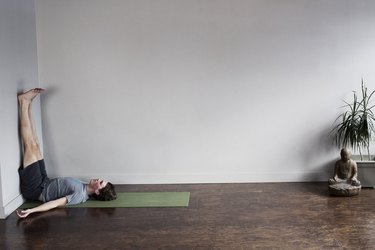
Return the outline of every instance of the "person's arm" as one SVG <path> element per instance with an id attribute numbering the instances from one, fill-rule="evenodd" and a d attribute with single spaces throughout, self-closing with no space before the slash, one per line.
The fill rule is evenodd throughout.
<path id="1" fill-rule="evenodd" d="M 37 212 L 42 212 L 50 210 L 57 207 L 66 205 L 67 203 L 67 198 L 65 197 L 63 197 L 58 199 L 50 201 L 33 208 L 19 211 L 17 209 L 17 214 L 20 218 L 24 218 L 28 216 L 29 214 Z"/>

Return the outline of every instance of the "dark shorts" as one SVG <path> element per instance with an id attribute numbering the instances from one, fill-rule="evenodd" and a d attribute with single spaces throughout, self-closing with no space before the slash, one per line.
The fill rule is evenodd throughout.
<path id="1" fill-rule="evenodd" d="M 43 159 L 34 163 L 33 163 L 25 168 L 22 165 L 19 169 L 20 183 L 21 192 L 24 198 L 30 200 L 38 200 L 45 186 L 49 183 L 49 179 L 46 172 L 45 167 L 44 161 Z"/>

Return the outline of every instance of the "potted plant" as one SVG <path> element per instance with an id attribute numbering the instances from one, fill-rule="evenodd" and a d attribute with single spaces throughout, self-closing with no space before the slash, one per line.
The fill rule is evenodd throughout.
<path id="1" fill-rule="evenodd" d="M 353 93 L 353 99 L 352 103 L 344 101 L 346 105 L 345 104 L 346 111 L 336 119 L 337 124 L 334 127 L 331 132 L 334 136 L 335 144 L 340 148 L 347 147 L 359 152 L 359 155 L 353 155 L 353 160 L 357 161 L 358 171 L 358 178 L 361 182 L 363 187 L 375 187 L 375 160 L 370 153 L 370 144 L 375 136 L 375 116 L 372 110 L 375 106 L 371 104 L 371 99 L 375 92 L 375 90 L 369 93 L 362 79 L 361 86 L 361 94 L 360 98 L 354 90 Z"/>

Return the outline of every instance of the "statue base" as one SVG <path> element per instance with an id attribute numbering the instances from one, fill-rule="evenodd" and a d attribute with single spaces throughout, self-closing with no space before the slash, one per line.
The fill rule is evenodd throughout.
<path id="1" fill-rule="evenodd" d="M 347 183 L 339 183 L 335 184 L 329 185 L 329 191 L 330 195 L 335 196 L 346 196 L 346 197 L 358 195 L 359 194 L 361 190 L 361 186 L 354 186 Z"/>

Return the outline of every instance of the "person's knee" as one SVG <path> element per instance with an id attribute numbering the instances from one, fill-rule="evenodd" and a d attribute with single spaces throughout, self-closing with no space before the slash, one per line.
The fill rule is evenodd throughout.
<path id="1" fill-rule="evenodd" d="M 31 151 L 35 151 L 40 149 L 40 144 L 38 140 L 26 140 L 28 141 L 24 141 L 24 144 L 25 148 Z"/>
<path id="2" fill-rule="evenodd" d="M 40 158 L 41 153 L 40 146 L 39 142 L 37 141 L 30 141 L 25 143 L 25 149 L 24 154 L 25 152 L 25 157 L 32 155 L 36 157 L 36 158 Z"/>

